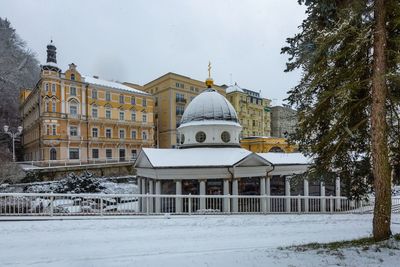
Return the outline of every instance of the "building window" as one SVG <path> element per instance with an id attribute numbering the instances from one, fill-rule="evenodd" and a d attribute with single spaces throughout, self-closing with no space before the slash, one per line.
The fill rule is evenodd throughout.
<path id="1" fill-rule="evenodd" d="M 230 136 L 229 132 L 225 131 L 223 131 L 221 135 L 221 138 L 223 142 L 228 143 L 230 140 Z"/>
<path id="2" fill-rule="evenodd" d="M 50 103 L 47 99 L 46 101 L 45 108 L 45 112 L 49 112 L 50 110 Z"/>
<path id="3" fill-rule="evenodd" d="M 121 139 L 125 139 L 125 130 L 124 129 L 120 129 L 119 132 L 119 138 Z"/>
<path id="4" fill-rule="evenodd" d="M 131 98 L 131 105 L 135 105 L 136 103 L 135 97 L 133 95 Z"/>
<path id="5" fill-rule="evenodd" d="M 131 131 L 131 139 L 135 140 L 136 138 L 137 140 L 137 134 L 135 130 Z"/>
<path id="6" fill-rule="evenodd" d="M 72 81 L 75 81 L 75 74 L 72 73 L 71 76 L 70 76 Z"/>
<path id="7" fill-rule="evenodd" d="M 47 83 L 45 83 L 45 91 L 48 92 L 49 90 L 49 84 Z"/>
<path id="8" fill-rule="evenodd" d="M 180 141 L 181 142 L 179 143 L 184 144 L 185 140 L 185 135 L 183 134 L 181 134 L 180 138 L 181 136 Z"/>
<path id="9" fill-rule="evenodd" d="M 54 99 L 52 102 L 52 112 L 56 112 L 56 102 Z"/>
<path id="10" fill-rule="evenodd" d="M 98 93 L 97 95 L 97 90 L 96 89 L 92 89 L 92 97 L 93 99 L 97 99 Z"/>
<path id="11" fill-rule="evenodd" d="M 136 121 L 136 113 L 137 112 L 133 111 L 131 113 L 131 121 Z"/>
<path id="12" fill-rule="evenodd" d="M 98 159 L 99 157 L 99 149 L 92 149 L 92 158 L 94 159 Z"/>
<path id="13" fill-rule="evenodd" d="M 111 110 L 110 109 L 106 109 L 105 111 L 105 115 L 106 119 L 111 119 Z"/>
<path id="14" fill-rule="evenodd" d="M 124 104 L 124 95 L 121 94 L 119 97 L 119 103 Z"/>
<path id="15" fill-rule="evenodd" d="M 70 148 L 69 151 L 69 159 L 79 159 L 79 148 Z"/>
<path id="16" fill-rule="evenodd" d="M 123 121 L 124 120 L 124 116 L 125 112 L 124 111 L 120 111 L 119 114 L 119 120 Z"/>
<path id="17" fill-rule="evenodd" d="M 136 159 L 137 155 L 137 150 L 135 149 L 133 150 L 131 150 L 132 159 Z"/>
<path id="18" fill-rule="evenodd" d="M 206 139 L 206 134 L 202 131 L 198 132 L 197 132 L 195 136 L 196 141 L 200 143 L 203 143 Z"/>
<path id="19" fill-rule="evenodd" d="M 106 149 L 106 158 L 108 159 L 112 159 L 112 149 Z"/>
<path id="20" fill-rule="evenodd" d="M 52 127 L 52 135 L 57 135 L 56 130 L 57 126 L 56 128 L 56 125 L 53 124 Z"/>
<path id="21" fill-rule="evenodd" d="M 105 136 L 106 134 L 106 138 L 112 138 L 112 130 L 109 128 L 107 128 L 105 134 L 106 132 Z"/>
<path id="22" fill-rule="evenodd" d="M 57 158 L 57 152 L 55 148 L 51 148 L 50 151 L 50 160 L 56 160 Z"/>
<path id="23" fill-rule="evenodd" d="M 183 89 L 184 88 L 184 84 L 182 83 L 176 82 L 176 87 L 178 88 L 182 88 Z"/>
<path id="24" fill-rule="evenodd" d="M 147 122 L 147 115 L 148 114 L 144 113 L 142 115 L 142 122 L 145 123 Z"/>
<path id="25" fill-rule="evenodd" d="M 144 131 L 142 133 L 142 140 L 147 140 L 147 133 L 148 132 Z"/>
<path id="26" fill-rule="evenodd" d="M 72 96 L 76 96 L 77 94 L 76 87 L 72 87 L 71 85 L 70 90 L 70 95 Z"/>
<path id="27" fill-rule="evenodd" d="M 190 91 L 194 91 L 194 87 L 192 86 L 190 86 Z"/>
<path id="28" fill-rule="evenodd" d="M 185 97 L 184 94 L 178 93 L 176 93 L 176 102 L 184 102 L 185 101 Z"/>
<path id="29" fill-rule="evenodd" d="M 70 130 L 69 132 L 70 136 L 78 136 L 78 127 L 74 126 L 70 126 Z"/>
<path id="30" fill-rule="evenodd" d="M 142 106 L 146 107 L 147 105 L 147 99 L 143 98 L 142 102 Z"/>
<path id="31" fill-rule="evenodd" d="M 92 107 L 92 117 L 94 118 L 98 118 L 98 111 L 97 107 Z"/>
<path id="32" fill-rule="evenodd" d="M 111 101 L 111 94 L 108 90 L 106 93 L 106 101 Z"/>
<path id="33" fill-rule="evenodd" d="M 176 115 L 178 116 L 182 116 L 184 112 L 184 106 L 182 106 L 178 105 L 180 106 L 176 106 Z"/>
<path id="34" fill-rule="evenodd" d="M 92 137 L 94 138 L 98 138 L 98 128 L 92 128 Z"/>
<path id="35" fill-rule="evenodd" d="M 52 84 L 52 94 L 55 94 L 56 92 L 56 84 Z"/>

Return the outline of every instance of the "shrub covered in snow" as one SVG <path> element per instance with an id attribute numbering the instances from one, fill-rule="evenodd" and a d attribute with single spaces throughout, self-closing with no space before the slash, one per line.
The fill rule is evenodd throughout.
<path id="1" fill-rule="evenodd" d="M 94 178 L 92 174 L 88 172 L 86 172 L 80 176 L 73 173 L 71 173 L 64 179 L 59 182 L 54 190 L 55 193 L 97 193 L 101 192 L 104 187 L 100 183 L 98 179 Z"/>

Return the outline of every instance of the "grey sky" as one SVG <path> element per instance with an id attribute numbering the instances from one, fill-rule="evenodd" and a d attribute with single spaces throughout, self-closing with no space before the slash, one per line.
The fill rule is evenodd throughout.
<path id="1" fill-rule="evenodd" d="M 286 56 L 280 54 L 280 49 L 285 43 L 285 39 L 294 35 L 304 16 L 304 7 L 298 5 L 296 0 L 180 0 L 107 1 L 103 0 L 82 1 L 74 0 L 66 1 L 34 0 L 2 0 L 0 6 L 0 16 L 8 18 L 18 33 L 36 54 L 41 63 L 45 62 L 46 45 L 52 36 L 58 50 L 58 63 L 64 71 L 71 62 L 76 63 L 80 72 L 87 75 L 97 75 L 102 78 L 144 84 L 170 71 L 201 80 L 207 78 L 207 66 L 209 59 L 213 64 L 212 75 L 217 84 L 229 84 L 231 79 L 243 87 L 257 91 L 261 90 L 264 97 L 281 100 L 286 97 L 287 90 L 293 87 L 300 77 L 300 73 L 284 73 Z"/>

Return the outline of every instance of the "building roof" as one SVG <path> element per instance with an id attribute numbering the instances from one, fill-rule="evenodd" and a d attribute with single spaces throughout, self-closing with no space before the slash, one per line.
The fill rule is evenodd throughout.
<path id="1" fill-rule="evenodd" d="M 308 165 L 312 163 L 312 159 L 303 155 L 304 154 L 298 153 L 281 153 L 272 152 L 268 153 L 257 153 L 257 154 L 273 164 L 274 165 Z"/>
<path id="2" fill-rule="evenodd" d="M 101 79 L 88 76 L 81 76 L 83 77 L 85 82 L 91 84 L 95 84 L 93 85 L 108 87 L 110 88 L 122 90 L 132 92 L 147 95 L 151 95 L 145 92 L 117 82 L 114 82 Z"/>
<path id="3" fill-rule="evenodd" d="M 253 153 L 245 149 L 239 148 L 215 148 L 206 147 L 202 148 L 178 149 L 166 149 L 146 148 L 142 148 L 141 154 L 143 152 L 151 164 L 154 168 L 181 167 L 217 167 L 232 166 L 239 162 L 248 156 Z"/>
<path id="4" fill-rule="evenodd" d="M 244 92 L 237 84 L 236 82 L 235 84 L 230 86 L 226 88 L 226 92 L 227 94 L 229 93 L 236 92 L 240 92 L 244 93 Z"/>
<path id="5" fill-rule="evenodd" d="M 210 88 L 201 93 L 192 100 L 187 107 L 183 115 L 181 120 L 181 124 L 183 124 L 195 121 L 215 120 L 220 121 L 229 121 L 233 122 L 238 123 L 238 118 L 236 112 L 234 108 L 229 101 L 215 90 Z"/>

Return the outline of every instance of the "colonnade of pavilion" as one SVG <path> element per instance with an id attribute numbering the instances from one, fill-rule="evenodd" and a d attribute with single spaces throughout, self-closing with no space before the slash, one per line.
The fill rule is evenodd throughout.
<path id="1" fill-rule="evenodd" d="M 223 198 L 223 212 L 238 212 L 238 198 L 233 198 L 235 196 L 241 195 L 239 191 L 239 182 L 240 178 L 235 178 L 233 179 L 223 179 L 223 190 L 222 195 L 228 196 L 232 196 L 231 200 L 228 198 Z M 146 195 L 166 195 L 162 193 L 162 180 L 151 179 L 151 178 L 138 177 L 137 182 L 139 190 L 139 194 Z M 161 199 L 156 197 L 149 204 L 139 198 L 139 211 L 146 212 L 148 208 L 152 212 L 160 213 L 161 209 Z M 271 196 L 271 176 L 264 177 L 259 177 L 259 191 L 261 196 Z M 293 176 L 280 176 L 284 177 L 285 185 L 285 211 L 290 213 L 291 203 L 290 205 L 291 187 L 290 181 Z M 340 207 L 340 201 L 339 197 L 341 196 L 340 178 L 338 176 L 335 181 L 335 191 L 334 189 L 335 203 L 336 207 Z M 175 191 L 175 195 L 182 195 L 182 179 L 177 179 L 175 180 L 167 180 L 175 183 Z M 199 196 L 206 196 L 206 185 L 207 179 L 199 179 Z M 175 198 L 175 212 L 179 213 L 183 211 L 183 206 L 182 202 L 183 198 Z M 309 181 L 305 178 L 303 181 L 303 197 L 310 197 L 309 190 Z M 268 212 L 270 207 L 268 198 L 266 198 L 261 200 L 261 211 Z M 324 181 L 319 183 L 320 191 L 320 197 L 326 197 L 326 190 Z M 200 210 L 206 210 L 206 198 L 199 198 L 200 204 Z M 308 201 L 304 201 L 304 209 L 306 212 L 309 210 Z M 325 212 L 325 202 L 321 200 L 321 210 Z M 172 198 L 174 194 L 170 194 Z"/>

